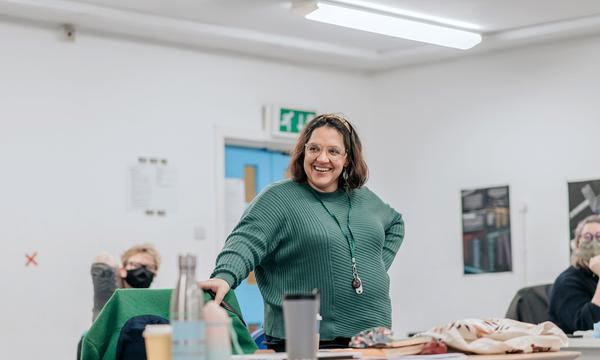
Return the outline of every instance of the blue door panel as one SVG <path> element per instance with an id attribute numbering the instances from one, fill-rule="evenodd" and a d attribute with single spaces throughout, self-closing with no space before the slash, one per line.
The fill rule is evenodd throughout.
<path id="1" fill-rule="evenodd" d="M 280 153 L 272 153 L 271 158 L 271 182 L 275 182 L 283 179 L 284 174 L 289 167 L 290 157 L 288 154 Z"/>
<path id="2" fill-rule="evenodd" d="M 244 167 L 248 165 L 254 166 L 256 169 L 256 192 L 257 194 L 265 187 L 272 182 L 270 152 L 263 149 L 246 148 L 234 146 L 225 146 L 225 178 L 244 178 Z"/>

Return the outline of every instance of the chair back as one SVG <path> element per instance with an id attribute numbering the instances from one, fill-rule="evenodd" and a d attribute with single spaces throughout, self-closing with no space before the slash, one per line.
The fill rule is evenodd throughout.
<path id="1" fill-rule="evenodd" d="M 506 314 L 507 318 L 529 323 L 536 324 L 549 320 L 548 310 L 550 294 L 552 288 L 552 284 L 544 284 L 540 285 L 525 287 L 519 290 L 514 297 L 510 304 Z"/>
<path id="2" fill-rule="evenodd" d="M 81 360 L 87 360 L 116 359 L 117 351 L 117 345 L 121 331 L 127 321 L 133 317 L 144 315 L 155 315 L 169 320 L 169 309 L 171 294 L 171 289 L 117 289 L 102 310 L 82 340 Z M 232 321 L 232 326 L 235 332 L 242 351 L 247 354 L 252 353 L 256 350 L 256 346 L 241 318 L 232 311 L 227 311 Z M 223 300 L 232 307 L 239 315 L 239 306 L 234 292 L 230 291 Z M 211 300 L 211 296 L 205 292 L 204 297 L 205 302 Z"/>

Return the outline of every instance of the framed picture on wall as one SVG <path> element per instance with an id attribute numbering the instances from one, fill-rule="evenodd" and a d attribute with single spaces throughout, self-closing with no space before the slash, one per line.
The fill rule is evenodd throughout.
<path id="1" fill-rule="evenodd" d="M 600 213 L 600 179 L 596 180 L 592 180 L 573 182 L 568 182 L 569 210 L 569 240 L 574 239 L 574 234 L 577 224 L 587 216 Z"/>
<path id="2" fill-rule="evenodd" d="M 510 228 L 510 211 L 509 190 L 508 186 L 493 187 L 461 191 L 462 207 L 463 253 L 464 274 L 477 274 L 512 271 L 511 233 Z"/>

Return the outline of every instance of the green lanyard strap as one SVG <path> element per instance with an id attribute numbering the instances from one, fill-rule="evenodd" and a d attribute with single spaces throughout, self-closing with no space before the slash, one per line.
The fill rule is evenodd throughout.
<path id="1" fill-rule="evenodd" d="M 348 202 L 347 223 L 345 228 L 341 225 L 338 219 L 329 209 L 318 195 L 315 190 L 311 188 L 311 190 L 316 199 L 320 202 L 327 212 L 334 220 L 340 229 L 340 230 L 346 239 L 349 245 L 351 258 L 352 268 L 352 286 L 357 294 L 360 295 L 363 293 L 363 289 L 362 282 L 358 274 L 356 259 L 355 240 L 353 236 L 352 232 L 350 228 L 350 218 L 352 205 L 351 196 L 347 193 Z"/>

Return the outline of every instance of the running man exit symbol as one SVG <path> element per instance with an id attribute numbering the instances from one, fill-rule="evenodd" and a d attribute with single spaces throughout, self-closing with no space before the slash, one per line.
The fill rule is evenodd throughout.
<path id="1" fill-rule="evenodd" d="M 280 108 L 279 117 L 279 132 L 284 133 L 297 134 L 301 132 L 305 125 L 316 116 L 316 112 L 284 108 Z"/>
<path id="2" fill-rule="evenodd" d="M 36 255 L 37 257 L 37 252 L 33 252 L 31 256 L 27 254 L 25 254 L 26 258 L 26 266 L 32 265 L 37 266 L 38 264 L 35 259 Z"/>

